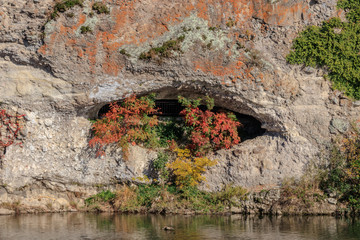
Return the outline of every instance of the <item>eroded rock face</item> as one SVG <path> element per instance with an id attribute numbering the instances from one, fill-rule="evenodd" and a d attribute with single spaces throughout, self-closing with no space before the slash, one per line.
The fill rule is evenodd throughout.
<path id="1" fill-rule="evenodd" d="M 207 173 L 208 182 L 202 187 L 212 190 L 220 188 L 222 184 L 233 183 L 251 188 L 260 185 L 277 186 L 283 178 L 302 175 L 308 163 L 318 159 L 322 148 L 329 143 L 331 137 L 340 132 L 353 120 L 359 118 L 360 104 L 354 104 L 340 93 L 331 91 L 329 83 L 322 78 L 323 71 L 309 68 L 304 69 L 286 64 L 285 58 L 298 31 L 311 24 L 318 24 L 329 17 L 343 14 L 335 9 L 336 1 L 271 0 L 226 0 L 173 1 L 157 0 L 112 0 L 104 1 L 111 14 L 98 14 L 91 9 L 94 1 L 84 0 L 84 7 L 76 6 L 50 21 L 48 17 L 52 11 L 55 1 L 0 0 L 0 100 L 5 108 L 26 115 L 23 133 L 23 148 L 15 145 L 8 148 L 0 169 L 0 182 L 10 189 L 16 189 L 37 181 L 51 181 L 63 184 L 106 184 L 116 181 L 127 181 L 146 173 L 150 161 L 156 157 L 155 153 L 144 150 L 135 151 L 133 156 L 142 155 L 125 162 L 119 149 L 109 148 L 106 157 L 97 158 L 95 152 L 88 147 L 91 124 L 88 120 L 106 103 L 126 97 L 133 93 L 142 94 L 155 91 L 162 97 L 180 94 L 195 95 L 209 95 L 215 98 L 216 105 L 257 118 L 266 131 L 264 135 L 244 142 L 228 150 L 221 150 L 213 156 L 219 163 Z M 181 51 L 172 52 L 171 58 L 139 59 L 140 55 L 168 41 L 182 37 Z M 81 33 L 81 26 L 88 27 L 92 32 Z"/>

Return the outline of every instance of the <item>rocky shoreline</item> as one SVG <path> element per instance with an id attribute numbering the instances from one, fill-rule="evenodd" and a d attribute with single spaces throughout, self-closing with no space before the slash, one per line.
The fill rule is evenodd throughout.
<path id="1" fill-rule="evenodd" d="M 6 187 L 0 187 L 0 215 L 39 213 L 78 212 L 115 212 L 138 213 L 167 214 L 182 214 L 186 215 L 205 214 L 254 214 L 277 215 L 343 215 L 351 212 L 343 210 L 347 207 L 340 203 L 334 198 L 325 198 L 318 202 L 305 203 L 298 199 L 294 198 L 285 199 L 282 195 L 282 190 L 278 188 L 250 192 L 245 200 L 239 202 L 239 207 L 226 207 L 223 211 L 211 212 L 207 212 L 186 208 L 173 207 L 175 208 L 167 207 L 162 208 L 156 207 L 142 207 L 129 211 L 119 211 L 109 204 L 104 203 L 94 208 L 86 206 L 85 199 L 103 189 L 116 189 L 118 185 L 104 186 L 82 186 L 71 184 L 66 185 L 56 184 L 54 182 L 40 181 L 31 186 L 26 186 L 22 189 L 9 189 Z"/>

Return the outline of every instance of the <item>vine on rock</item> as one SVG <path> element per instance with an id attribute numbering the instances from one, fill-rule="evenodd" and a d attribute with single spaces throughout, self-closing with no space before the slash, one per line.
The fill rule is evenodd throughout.
<path id="1" fill-rule="evenodd" d="M 20 119 L 25 115 L 12 115 L 8 113 L 7 113 L 5 109 L 0 109 L 0 160 L 2 159 L 7 147 L 8 147 L 15 143 L 18 137 L 18 135 L 21 129 L 20 123 Z M 17 143 L 20 144 L 22 143 Z"/>

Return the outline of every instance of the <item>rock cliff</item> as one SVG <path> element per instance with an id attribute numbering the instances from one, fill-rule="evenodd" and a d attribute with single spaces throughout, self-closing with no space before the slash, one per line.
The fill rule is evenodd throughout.
<path id="1" fill-rule="evenodd" d="M 50 191 L 74 192 L 78 185 L 92 186 L 130 180 L 145 173 L 149 162 L 156 157 L 156 153 L 137 147 L 133 149 L 131 161 L 123 161 L 120 149 L 109 151 L 105 157 L 97 158 L 95 152 L 88 147 L 91 124 L 88 119 L 95 118 L 99 109 L 109 102 L 122 99 L 131 94 L 144 94 L 157 91 L 159 98 L 174 98 L 180 94 L 189 96 L 208 95 L 214 98 L 216 105 L 256 118 L 266 131 L 263 135 L 243 142 L 229 150 L 220 150 L 211 157 L 218 159 L 218 165 L 207 173 L 207 183 L 202 187 L 214 190 L 223 184 L 232 183 L 250 188 L 277 186 L 284 177 L 300 177 L 310 162 L 319 160 L 320 153 L 337 133 L 346 131 L 352 120 L 359 118 L 360 104 L 347 99 L 340 91 L 331 91 L 331 83 L 323 79 L 324 70 L 287 65 L 285 59 L 298 32 L 309 25 L 316 25 L 333 16 L 343 17 L 342 11 L 337 10 L 335 0 L 158 0 L 110 0 L 102 1 L 86 0 L 80 5 L 54 13 L 55 0 L 0 0 L 0 106 L 12 112 L 25 115 L 21 134 L 22 146 L 14 145 L 8 148 L 0 166 L 0 202 L 27 199 L 17 191 L 32 186 L 42 186 Z M 180 51 L 174 51 L 167 57 L 158 56 L 142 57 L 154 47 L 162 47 L 167 41 L 180 39 Z M 95 2 L 102 2 L 108 11 L 102 12 L 92 8 Z M 28 196 L 36 197 L 35 193 Z"/>

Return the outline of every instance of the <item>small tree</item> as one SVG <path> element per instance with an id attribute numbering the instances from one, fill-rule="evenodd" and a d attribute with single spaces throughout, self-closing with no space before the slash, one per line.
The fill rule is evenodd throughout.
<path id="1" fill-rule="evenodd" d="M 211 160 L 205 157 L 193 157 L 189 149 L 176 149 L 175 151 L 177 154 L 176 160 L 169 164 L 167 164 L 167 167 L 172 170 L 175 177 L 175 184 L 181 188 L 185 186 L 197 186 L 200 182 L 205 180 L 205 177 L 201 175 L 206 171 L 206 167 L 210 167 L 215 165 L 217 163 L 216 160 Z"/>
<path id="2" fill-rule="evenodd" d="M 159 112 L 155 108 L 154 94 L 143 97 L 137 98 L 133 95 L 123 101 L 120 105 L 116 102 L 110 104 L 110 111 L 105 114 L 102 119 L 97 120 L 93 125 L 92 128 L 94 132 L 94 137 L 89 142 L 90 147 L 98 147 L 97 155 L 104 155 L 103 146 L 113 143 L 118 143 L 122 147 L 125 159 L 128 159 L 128 143 L 135 145 L 139 143 L 144 143 L 150 146 L 156 145 L 157 141 L 156 133 L 153 127 L 159 123 L 156 115 L 150 116 L 149 115 Z"/>
<path id="3" fill-rule="evenodd" d="M 202 98 L 191 100 L 180 96 L 178 101 L 186 108 L 179 113 L 185 118 L 185 123 L 187 126 L 187 131 L 190 143 L 188 147 L 195 152 L 196 156 L 202 156 L 212 150 L 216 150 L 224 148 L 228 149 L 234 145 L 238 144 L 241 140 L 238 134 L 237 128 L 242 125 L 236 120 L 236 115 L 231 113 L 219 112 L 215 113 L 211 111 L 214 106 L 214 100 L 208 97 L 205 99 L 207 108 L 208 109 L 204 111 L 199 108 Z"/>

